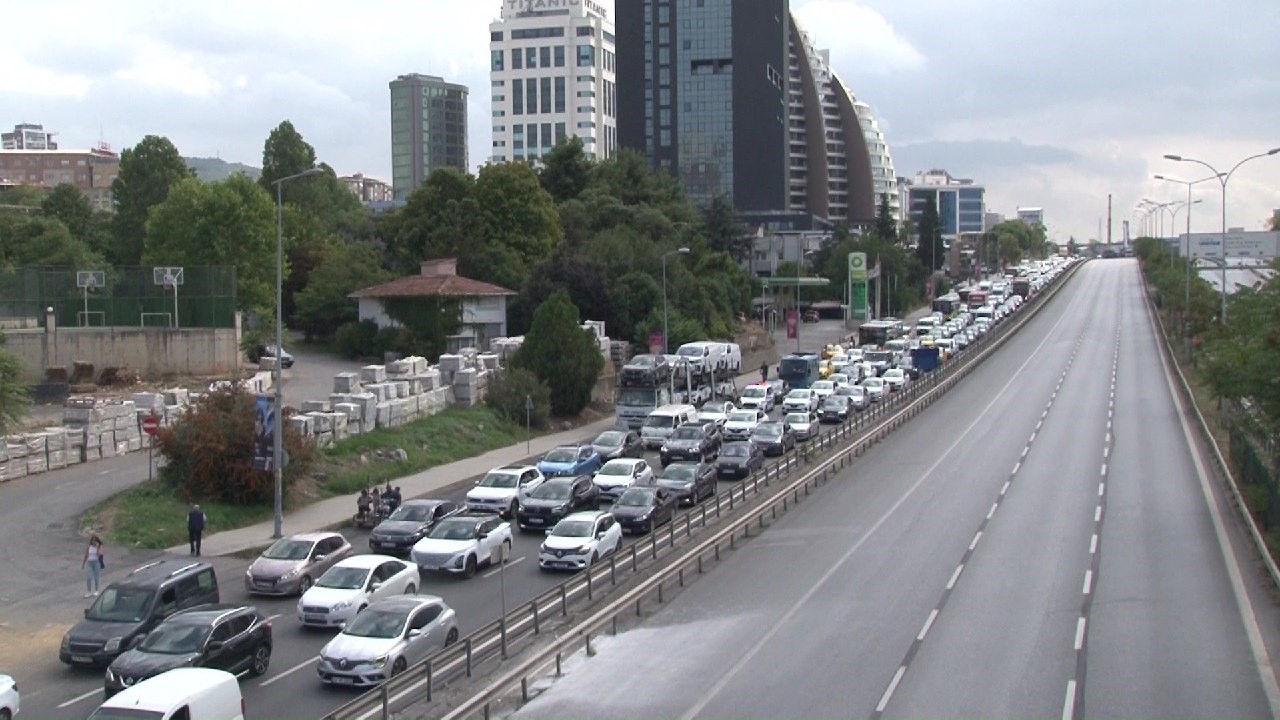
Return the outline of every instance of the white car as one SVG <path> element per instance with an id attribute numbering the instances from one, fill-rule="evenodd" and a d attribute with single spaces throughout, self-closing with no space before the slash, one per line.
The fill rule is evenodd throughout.
<path id="1" fill-rule="evenodd" d="M 795 389 L 788 393 L 783 402 L 783 411 L 787 413 L 792 412 L 811 412 L 816 411 L 820 400 L 813 390 L 809 389 Z"/>
<path id="2" fill-rule="evenodd" d="M 539 550 L 538 560 L 540 568 L 546 570 L 560 569 L 577 570 L 587 568 L 605 556 L 618 551 L 621 545 L 622 529 L 610 513 L 598 511 L 590 511 L 571 514 L 560 521 L 548 534 Z"/>
<path id="3" fill-rule="evenodd" d="M 784 423 L 790 427 L 794 434 L 797 441 L 808 440 L 818 434 L 819 428 L 819 422 L 816 416 L 810 412 L 792 412 L 785 415 L 783 419 Z"/>
<path id="4" fill-rule="evenodd" d="M 614 500 L 622 494 L 628 488 L 635 484 L 644 485 L 651 484 L 653 476 L 652 468 L 645 459 L 629 458 L 621 458 L 608 461 L 593 477 L 593 483 L 599 488 L 601 496 L 610 500 Z"/>
<path id="5" fill-rule="evenodd" d="M 861 385 L 865 390 L 869 401 L 873 403 L 882 401 L 886 392 L 886 383 L 884 379 L 879 377 L 871 377 L 862 381 Z"/>
<path id="6" fill-rule="evenodd" d="M 828 376 L 828 379 L 836 389 L 853 384 L 853 382 L 849 375 L 845 373 L 837 372 Z"/>
<path id="7" fill-rule="evenodd" d="M 906 375 L 903 369 L 899 368 L 891 368 L 885 372 L 882 378 L 885 382 L 891 391 L 895 391 L 902 390 L 906 384 Z"/>
<path id="8" fill-rule="evenodd" d="M 346 558 L 330 568 L 302 595 L 297 604 L 297 617 L 303 625 L 319 627 L 339 627 L 348 622 L 367 606 L 379 600 L 402 594 L 414 595 L 420 585 L 420 576 L 417 566 L 386 555 L 369 554 Z"/>
<path id="9" fill-rule="evenodd" d="M 723 426 L 729 413 L 737 410 L 737 406 L 731 401 L 712 400 L 705 403 L 700 410 L 699 415 L 699 420 L 711 421 Z"/>
<path id="10" fill-rule="evenodd" d="M 10 719 L 16 717 L 20 709 L 20 698 L 15 679 L 8 675 L 0 674 L 0 718 Z"/>
<path id="11" fill-rule="evenodd" d="M 393 597 L 371 604 L 320 650 L 317 673 L 321 681 L 327 684 L 358 687 L 375 686 L 396 675 L 457 641 L 459 636 L 455 613 L 440 597 L 425 595 Z"/>
<path id="12" fill-rule="evenodd" d="M 741 409 L 757 409 L 767 413 L 774 408 L 776 401 L 775 394 L 770 386 L 760 383 L 749 385 L 743 389 L 740 395 Z"/>
<path id="13" fill-rule="evenodd" d="M 810 389 L 817 398 L 819 406 L 822 399 L 834 393 L 836 383 L 829 379 L 824 380 L 819 380 L 812 383 Z"/>
<path id="14" fill-rule="evenodd" d="M 858 370 L 857 377 L 861 380 L 870 377 L 874 377 L 877 373 L 873 364 L 866 361 L 861 361 L 855 364 Z"/>
<path id="15" fill-rule="evenodd" d="M 727 417 L 722 433 L 724 440 L 739 439 L 748 439 L 759 423 L 767 419 L 767 414 L 761 409 L 743 409 L 730 413 Z"/>
<path id="16" fill-rule="evenodd" d="M 545 481 L 545 477 L 534 465 L 514 465 L 493 468 L 466 494 L 466 509 L 470 511 L 497 512 L 508 518 L 513 517 L 521 494 L 531 491 Z"/>
<path id="17" fill-rule="evenodd" d="M 421 574 L 440 571 L 471 578 L 479 567 L 491 565 L 510 555 L 513 542 L 513 535 L 510 524 L 491 514 L 457 514 L 439 521 L 426 536 L 413 545 L 411 556 Z"/>

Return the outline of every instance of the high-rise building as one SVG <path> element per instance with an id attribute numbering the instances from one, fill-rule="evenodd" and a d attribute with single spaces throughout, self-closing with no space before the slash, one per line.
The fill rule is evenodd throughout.
<path id="1" fill-rule="evenodd" d="M 466 172 L 469 168 L 467 144 L 467 111 L 468 89 L 465 85 L 450 83 L 439 77 L 413 73 L 401 76 L 390 82 L 392 150 L 392 183 L 396 200 L 403 200 L 437 168 L 454 167 Z"/>
<path id="2" fill-rule="evenodd" d="M 1033 226 L 1037 224 L 1044 226 L 1044 213 L 1043 208 L 1037 207 L 1019 207 L 1016 211 L 1019 220 L 1028 225 Z"/>
<path id="3" fill-rule="evenodd" d="M 869 156 L 872 174 L 874 198 L 878 214 L 881 199 L 887 200 L 890 216 L 899 224 L 903 219 L 898 187 L 898 180 L 887 141 L 869 104 L 859 101 L 853 104 L 860 122 Z"/>
<path id="4" fill-rule="evenodd" d="M 22 123 L 15 126 L 13 132 L 0 133 L 0 149 L 13 150 L 58 150 L 58 143 L 53 139 L 56 133 L 44 130 L 41 124 Z"/>
<path id="5" fill-rule="evenodd" d="M 561 141 L 574 135 L 581 139 L 588 157 L 602 159 L 611 158 L 618 145 L 617 125 L 618 105 L 614 25 L 610 18 L 612 0 L 504 0 L 500 18 L 491 24 L 492 161 L 538 160 Z"/>
<path id="6" fill-rule="evenodd" d="M 932 169 L 916 175 L 914 182 L 909 189 L 909 212 L 910 220 L 917 233 L 924 208 L 929 198 L 933 198 L 938 214 L 943 237 L 952 240 L 968 235 L 975 235 L 984 232 L 985 216 L 985 188 L 974 183 L 971 179 L 955 178 L 943 169 Z"/>

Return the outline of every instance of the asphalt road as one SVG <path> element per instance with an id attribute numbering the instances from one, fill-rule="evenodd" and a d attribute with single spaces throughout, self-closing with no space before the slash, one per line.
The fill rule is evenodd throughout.
<path id="1" fill-rule="evenodd" d="M 881 443 L 821 492 L 819 501 L 801 504 L 685 590 L 636 629 L 595 642 L 595 658 L 574 657 L 564 675 L 514 716 L 518 717 L 1245 717 L 1272 716 L 1270 662 L 1249 635 L 1260 627 L 1274 644 L 1276 608 L 1258 582 L 1248 550 L 1223 552 L 1217 528 L 1220 504 L 1208 501 L 1161 365 L 1134 261 L 1093 262 L 1008 344 L 943 399 Z M 1219 517 L 1232 537 L 1233 516 Z"/>

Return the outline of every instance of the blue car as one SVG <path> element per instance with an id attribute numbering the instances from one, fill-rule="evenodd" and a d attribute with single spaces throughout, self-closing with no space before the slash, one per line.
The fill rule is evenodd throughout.
<path id="1" fill-rule="evenodd" d="M 553 448 L 537 463 L 537 467 L 546 477 L 591 475 L 602 466 L 601 458 L 591 445 L 576 446 L 570 445 Z"/>

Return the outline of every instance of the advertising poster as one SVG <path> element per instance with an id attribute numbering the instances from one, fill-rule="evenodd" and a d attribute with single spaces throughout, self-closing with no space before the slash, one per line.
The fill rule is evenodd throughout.
<path id="1" fill-rule="evenodd" d="M 253 443 L 253 468 L 260 470 L 273 471 L 274 443 L 276 416 L 274 406 L 274 395 L 261 394 L 256 397 Z"/>

